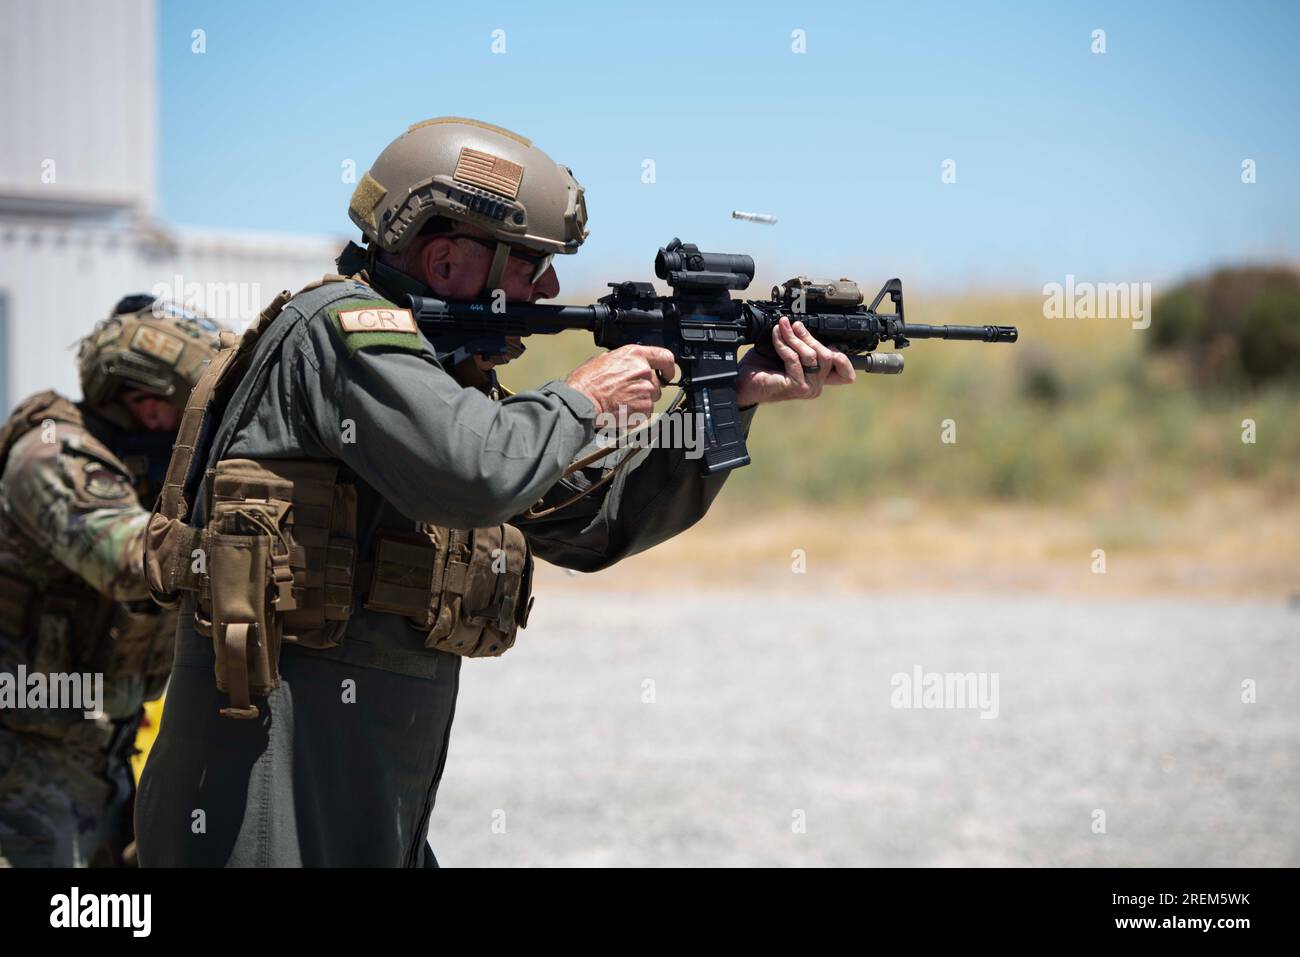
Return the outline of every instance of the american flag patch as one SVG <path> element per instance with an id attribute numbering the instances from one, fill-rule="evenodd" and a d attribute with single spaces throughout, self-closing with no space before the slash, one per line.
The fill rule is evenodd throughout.
<path id="1" fill-rule="evenodd" d="M 486 152 L 465 147 L 461 150 L 453 175 L 454 179 L 486 189 L 513 200 L 517 195 L 524 171 L 523 166 Z"/>

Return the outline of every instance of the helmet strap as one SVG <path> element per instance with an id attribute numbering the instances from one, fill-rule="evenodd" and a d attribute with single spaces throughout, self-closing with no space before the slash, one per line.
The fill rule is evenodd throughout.
<path id="1" fill-rule="evenodd" d="M 484 291 L 485 296 L 491 296 L 492 291 L 500 287 L 511 251 L 511 245 L 498 241 Z"/>

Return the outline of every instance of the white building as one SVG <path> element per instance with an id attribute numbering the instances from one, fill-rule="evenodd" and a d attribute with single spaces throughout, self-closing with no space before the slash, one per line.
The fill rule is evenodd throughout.
<path id="1" fill-rule="evenodd" d="M 51 387 L 74 398 L 79 395 L 72 345 L 126 293 L 160 292 L 241 328 L 282 288 L 295 289 L 330 270 L 345 238 L 220 232 L 176 228 L 156 219 L 156 10 L 152 0 L 0 0 L 0 263 L 0 414 L 30 393 Z"/>

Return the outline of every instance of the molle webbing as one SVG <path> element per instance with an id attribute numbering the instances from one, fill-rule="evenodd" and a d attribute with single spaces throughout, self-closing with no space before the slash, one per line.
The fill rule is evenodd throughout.
<path id="1" fill-rule="evenodd" d="M 204 561 L 194 566 L 198 594 L 196 622 L 214 640 L 217 685 L 230 694 L 231 707 L 222 711 L 230 717 L 257 717 L 249 695 L 265 695 L 279 685 L 279 652 L 284 641 L 314 648 L 333 647 L 340 642 L 353 605 L 353 573 L 356 557 L 356 486 L 338 480 L 339 462 L 321 460 L 263 460 L 229 459 L 218 462 L 208 475 L 208 525 L 195 538 Z"/>
<path id="2" fill-rule="evenodd" d="M 339 629 L 328 624 L 346 622 L 353 609 L 353 571 L 356 562 L 355 485 L 338 481 L 339 462 L 322 460 L 260 460 L 229 459 L 218 463 L 210 476 L 209 525 L 202 537 L 221 531 L 265 535 L 269 540 L 270 585 L 285 640 L 313 647 L 329 647 L 337 643 Z"/>
<path id="3" fill-rule="evenodd" d="M 187 401 L 160 503 L 160 513 L 167 517 L 185 520 L 189 506 L 184 497 L 198 443 L 203 436 L 209 408 L 215 398 L 229 398 L 218 393 L 229 378 L 238 381 L 238 373 L 245 366 L 256 342 L 266 328 L 279 314 L 292 295 L 287 290 L 281 292 L 259 316 L 257 320 L 237 341 L 231 333 L 222 333 L 221 350 L 206 370 Z"/>
<path id="4" fill-rule="evenodd" d="M 195 629 L 213 640 L 217 686 L 231 699 L 222 714 L 239 719 L 259 716 L 251 697 L 266 695 L 280 685 L 278 665 L 282 642 L 323 650 L 341 644 L 355 606 L 362 601 L 369 611 L 401 615 L 424 634 L 426 649 L 464 656 L 496 656 L 511 647 L 529 612 L 532 559 L 524 533 L 510 525 L 461 531 L 426 525 L 401 535 L 380 532 L 366 561 L 357 561 L 357 488 L 342 462 L 327 460 L 225 458 L 250 402 L 256 401 L 270 362 L 292 323 L 271 324 L 291 297 L 282 292 L 241 338 L 223 334 L 221 350 L 197 383 L 187 403 L 162 492 L 146 534 L 146 572 L 155 601 L 174 608 L 183 592 L 195 593 Z M 205 488 L 204 528 L 186 525 L 198 487 Z M 331 275 L 307 290 L 340 278 Z"/>
<path id="5" fill-rule="evenodd" d="M 468 657 L 498 656 L 514 645 L 517 629 L 525 626 L 531 605 L 532 558 L 524 534 L 514 526 L 504 524 L 466 531 L 424 524 L 419 535 L 381 533 L 375 541 L 373 562 L 360 564 L 356 577 L 358 588 L 367 588 L 365 603 L 367 610 L 402 615 L 426 634 L 425 647 Z"/>
<path id="6" fill-rule="evenodd" d="M 175 607 L 181 591 L 197 591 L 198 581 L 192 562 L 195 549 L 199 547 L 199 530 L 186 526 L 191 504 L 185 497 L 201 445 L 219 418 L 230 395 L 246 368 L 256 342 L 292 296 L 287 290 L 281 292 L 240 337 L 228 332 L 221 333 L 221 349 L 205 370 L 187 400 L 163 488 L 148 527 L 146 549 L 146 572 L 154 599 L 165 607 Z"/>

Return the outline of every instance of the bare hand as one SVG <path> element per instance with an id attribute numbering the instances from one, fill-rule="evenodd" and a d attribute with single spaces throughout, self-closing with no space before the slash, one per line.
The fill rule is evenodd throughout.
<path id="1" fill-rule="evenodd" d="M 793 399 L 815 399 L 820 395 L 824 386 L 849 384 L 855 381 L 856 374 L 847 355 L 827 347 L 814 338 L 802 322 L 791 323 L 787 317 L 782 317 L 772 331 L 772 343 L 780 362 L 771 362 L 752 348 L 740 362 L 737 384 L 737 400 L 741 407 Z"/>
<path id="2" fill-rule="evenodd" d="M 662 391 L 662 384 L 656 373 L 662 374 L 664 383 L 671 380 L 675 370 L 674 356 L 670 350 L 653 346 L 627 345 L 596 356 L 574 370 L 565 381 L 568 385 L 588 396 L 596 406 L 597 413 L 618 413 L 621 407 L 629 414 L 636 413 L 649 416 Z"/>

